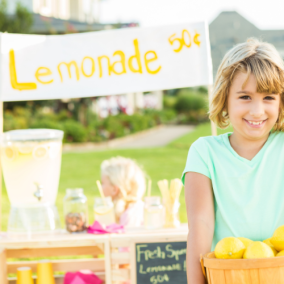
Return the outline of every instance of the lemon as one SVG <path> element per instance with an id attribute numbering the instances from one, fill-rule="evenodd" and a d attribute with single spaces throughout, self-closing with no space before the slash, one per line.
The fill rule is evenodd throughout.
<path id="1" fill-rule="evenodd" d="M 254 242 L 250 245 L 248 247 L 245 252 L 243 256 L 244 259 L 250 259 L 265 258 L 269 258 L 274 257 L 274 253 L 270 246 L 262 242 L 258 241 L 257 241 L 255 242 Z"/>
<path id="2" fill-rule="evenodd" d="M 272 237 L 270 241 L 273 245 L 277 251 L 281 251 L 284 250 L 284 238 L 280 237 Z"/>
<path id="3" fill-rule="evenodd" d="M 277 251 L 281 251 L 284 250 L 284 225 L 278 227 L 275 231 L 270 241 Z"/>
<path id="4" fill-rule="evenodd" d="M 94 208 L 94 213 L 98 215 L 104 215 L 108 213 L 112 210 L 112 207 L 100 206 L 102 207 L 99 207 L 95 209 Z"/>
<path id="5" fill-rule="evenodd" d="M 243 255 L 245 250 L 245 246 L 242 241 L 237 238 L 233 237 L 227 237 L 218 242 L 215 248 L 215 254 L 216 258 L 229 259 L 238 259 L 242 258 Z"/>
<path id="6" fill-rule="evenodd" d="M 242 237 L 238 237 L 238 239 L 242 241 L 246 249 L 251 243 L 252 245 L 253 241 L 247 238 Z"/>
<path id="7" fill-rule="evenodd" d="M 279 257 L 280 256 L 284 256 L 284 250 L 279 252 L 278 252 L 276 256 Z"/>
<path id="8" fill-rule="evenodd" d="M 263 241 L 263 242 L 269 246 L 270 246 L 273 251 L 276 257 L 277 252 L 278 253 L 276 249 L 274 247 L 271 242 L 270 243 L 271 238 L 269 238 Z"/>
<path id="9" fill-rule="evenodd" d="M 11 146 L 6 146 L 8 147 L 3 148 L 4 156 L 6 159 L 11 160 L 15 159 L 17 157 L 18 153 L 17 149 L 15 147 Z"/>
<path id="10" fill-rule="evenodd" d="M 33 150 L 32 155 L 34 159 L 38 160 L 42 160 L 46 158 L 48 154 L 48 150 L 46 146 L 44 145 L 40 145 L 36 146 Z"/>
<path id="11" fill-rule="evenodd" d="M 19 153 L 24 154 L 26 155 L 31 153 L 33 149 L 34 145 L 34 143 L 30 142 L 22 142 L 24 143 L 19 143 L 17 146 Z"/>

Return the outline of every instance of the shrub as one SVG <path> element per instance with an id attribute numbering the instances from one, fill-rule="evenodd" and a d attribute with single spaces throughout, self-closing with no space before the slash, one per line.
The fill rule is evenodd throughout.
<path id="1" fill-rule="evenodd" d="M 104 125 L 104 130 L 108 132 L 108 138 L 111 139 L 124 136 L 124 127 L 120 119 L 117 118 L 117 116 L 108 116 L 104 121 L 103 127 Z"/>
<path id="2" fill-rule="evenodd" d="M 40 110 L 37 110 L 34 116 L 33 120 L 40 120 L 44 119 L 56 122 L 64 121 L 71 118 L 70 114 L 65 110 L 62 110 L 58 113 L 51 112 L 47 113 L 43 112 L 42 109 L 38 109 Z"/>
<path id="3" fill-rule="evenodd" d="M 135 132 L 133 133 L 152 127 L 156 125 L 155 121 L 153 119 L 152 120 L 150 115 L 143 115 L 139 113 L 138 113 L 131 115 L 130 124 L 130 128 L 131 132 Z"/>
<path id="4" fill-rule="evenodd" d="M 55 121 L 51 120 L 47 118 L 41 118 L 43 119 L 33 121 L 29 126 L 29 128 L 41 128 L 52 129 L 56 129 L 63 130 L 63 125 Z"/>
<path id="5" fill-rule="evenodd" d="M 160 117 L 161 123 L 166 123 L 170 121 L 172 121 L 176 119 L 177 115 L 176 111 L 173 109 L 165 109 L 167 110 L 160 111 L 159 115 Z"/>
<path id="6" fill-rule="evenodd" d="M 64 138 L 64 142 L 85 142 L 87 139 L 87 129 L 78 122 L 70 119 L 63 122 Z"/>
<path id="7" fill-rule="evenodd" d="M 178 96 L 177 102 L 175 107 L 178 112 L 182 112 L 197 111 L 202 109 L 206 109 L 208 108 L 206 99 L 201 95 L 191 94 L 187 94 L 189 95 L 182 95 Z"/>
<path id="8" fill-rule="evenodd" d="M 86 127 L 72 118 L 70 118 L 71 114 L 69 111 L 64 110 L 57 114 L 50 109 L 38 108 L 33 114 L 31 109 L 26 107 L 15 107 L 13 111 L 6 110 L 4 114 L 4 130 L 7 131 L 16 129 L 39 128 L 56 129 L 63 130 L 65 134 L 63 142 L 83 142 L 87 141 L 98 142 L 120 137 L 156 126 L 161 123 L 166 123 L 172 120 L 176 117 L 176 113 L 173 109 L 168 109 L 160 111 L 156 110 L 145 110 L 131 115 L 127 115 L 122 113 L 115 116 L 110 116 L 106 118 L 100 118 L 96 115 L 91 113 L 87 113 L 87 125 Z"/>
<path id="9" fill-rule="evenodd" d="M 4 118 L 4 131 L 7 131 L 17 129 L 26 129 L 28 126 L 28 122 L 26 118 L 22 117 L 14 117 L 13 114 L 9 113 L 5 113 Z"/>
<path id="10" fill-rule="evenodd" d="M 199 92 L 207 95 L 208 94 L 208 90 L 205 86 L 202 86 L 198 87 L 197 91 Z"/>
<path id="11" fill-rule="evenodd" d="M 177 97 L 175 96 L 164 95 L 163 98 L 163 105 L 165 109 L 174 109 L 177 101 Z"/>
<path id="12" fill-rule="evenodd" d="M 27 109 L 20 107 L 15 107 L 13 112 L 8 110 L 5 111 L 4 116 L 4 131 L 7 131 L 17 129 L 24 129 L 28 128 L 29 122 L 30 116 L 31 118 L 31 113 L 29 109 Z"/>

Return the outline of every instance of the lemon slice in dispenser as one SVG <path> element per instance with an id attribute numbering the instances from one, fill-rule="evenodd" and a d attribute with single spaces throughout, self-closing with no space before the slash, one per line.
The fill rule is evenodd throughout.
<path id="1" fill-rule="evenodd" d="M 19 152 L 19 153 L 24 154 L 30 154 L 32 152 L 34 145 L 33 143 L 20 143 L 22 144 L 17 147 Z"/>
<path id="2" fill-rule="evenodd" d="M 8 147 L 4 147 L 2 150 L 4 154 L 4 157 L 9 160 L 12 160 L 16 158 L 18 154 L 18 152 L 16 148 L 12 146 L 6 146 Z"/>
<path id="3" fill-rule="evenodd" d="M 111 208 L 109 207 L 102 206 L 100 207 L 99 207 L 95 209 L 94 208 L 94 213 L 98 215 L 104 215 L 109 213 L 110 211 L 111 213 L 112 207 Z"/>
<path id="4" fill-rule="evenodd" d="M 48 155 L 48 148 L 44 145 L 39 145 L 37 146 L 33 149 L 33 150 L 32 154 L 34 159 L 38 160 L 42 160 L 46 158 Z"/>

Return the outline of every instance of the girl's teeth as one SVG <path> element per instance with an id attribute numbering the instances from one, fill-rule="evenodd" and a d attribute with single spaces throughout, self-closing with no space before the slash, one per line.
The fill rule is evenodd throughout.
<path id="1" fill-rule="evenodd" d="M 249 121 L 250 124 L 256 125 L 260 125 L 263 121 L 257 122 Z"/>

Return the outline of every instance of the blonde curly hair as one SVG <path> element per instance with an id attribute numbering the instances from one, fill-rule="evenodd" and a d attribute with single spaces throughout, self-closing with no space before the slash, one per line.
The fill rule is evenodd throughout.
<path id="1" fill-rule="evenodd" d="M 101 165 L 101 175 L 108 177 L 111 183 L 119 188 L 119 193 L 117 197 L 114 201 L 114 208 L 117 220 L 118 220 L 122 213 L 126 210 L 130 203 L 138 201 L 142 199 L 144 194 L 146 190 L 146 179 L 145 174 L 135 161 L 131 159 L 117 156 L 107 160 L 103 161 Z"/>
<path id="2" fill-rule="evenodd" d="M 229 126 L 230 122 L 227 110 L 227 104 L 230 87 L 236 73 L 239 72 L 247 73 L 247 79 L 244 84 L 245 85 L 251 73 L 255 76 L 257 83 L 257 92 L 261 93 L 280 94 L 280 110 L 278 119 L 274 127 L 274 131 L 284 131 L 284 65 L 283 60 L 273 45 L 261 41 L 254 38 L 250 38 L 245 42 L 237 45 L 227 52 L 220 65 L 217 73 L 209 109 L 209 118 L 218 125 L 217 126 L 223 129 Z"/>

